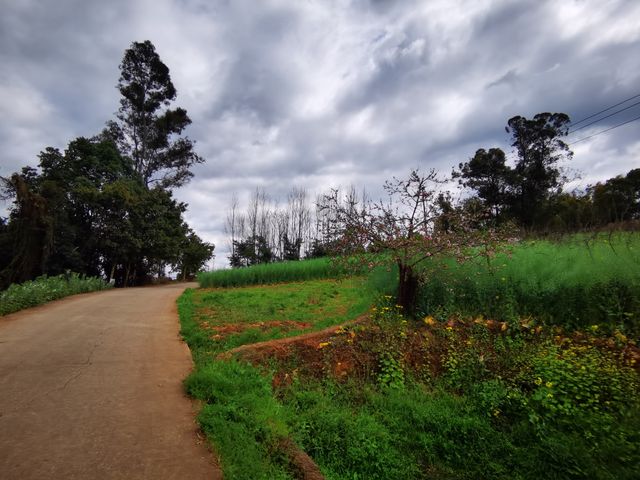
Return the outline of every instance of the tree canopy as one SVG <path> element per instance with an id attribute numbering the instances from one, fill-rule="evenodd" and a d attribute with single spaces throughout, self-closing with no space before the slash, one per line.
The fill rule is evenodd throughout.
<path id="1" fill-rule="evenodd" d="M 167 269 L 178 271 L 183 278 L 191 277 L 212 257 L 214 246 L 201 240 L 182 218 L 187 206 L 173 199 L 171 189 L 184 184 L 192 175 L 189 168 L 203 159 L 193 152 L 193 141 L 179 137 L 190 121 L 184 109 L 165 109 L 176 96 L 176 90 L 171 81 L 168 68 L 160 59 L 150 41 L 134 42 L 124 55 L 118 87 L 122 95 L 121 105 L 116 122 L 108 122 L 108 128 L 94 138 L 78 138 L 70 142 L 64 152 L 48 146 L 39 156 L 38 168 L 27 167 L 1 181 L 4 197 L 15 199 L 8 220 L 0 222 L 0 288 L 44 274 L 54 275 L 70 270 L 84 274 L 109 278 L 124 286 L 144 283 L 152 277 L 164 275 Z"/>
<path id="2" fill-rule="evenodd" d="M 158 186 L 168 189 L 184 185 L 192 177 L 191 166 L 204 161 L 194 150 L 194 142 L 182 135 L 184 130 L 191 122 L 186 110 L 180 107 L 173 109 L 168 108 L 176 98 L 177 92 L 171 80 L 168 67 L 163 63 L 151 42 L 147 40 L 143 42 L 134 42 L 126 52 L 120 65 L 121 74 L 117 86 L 122 96 L 116 120 L 108 123 L 106 133 L 116 140 L 122 153 L 132 159 L 134 169 L 147 187 Z"/>
<path id="3" fill-rule="evenodd" d="M 545 222 L 549 200 L 560 194 L 565 180 L 558 165 L 561 160 L 571 158 L 572 152 L 562 138 L 568 134 L 569 117 L 563 113 L 540 113 L 530 119 L 517 115 L 508 120 L 506 130 L 511 136 L 511 146 L 515 148 L 516 158 L 514 166 L 507 165 L 505 153 L 500 148 L 479 149 L 468 162 L 459 164 L 458 170 L 454 170 L 453 175 L 462 185 L 475 191 L 485 207 L 496 221 L 512 220 L 529 229 L 535 229 Z"/>

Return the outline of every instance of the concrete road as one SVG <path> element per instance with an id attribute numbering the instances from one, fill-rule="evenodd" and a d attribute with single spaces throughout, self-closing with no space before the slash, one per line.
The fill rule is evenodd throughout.
<path id="1" fill-rule="evenodd" d="M 216 479 L 222 476 L 203 440 L 198 437 L 193 404 L 184 394 L 181 383 L 192 367 L 189 350 L 179 337 L 179 327 L 175 301 L 185 288 L 185 284 L 158 287 L 121 289 L 75 296 L 4 317 L 0 317 L 0 479 L 21 479 Z"/>

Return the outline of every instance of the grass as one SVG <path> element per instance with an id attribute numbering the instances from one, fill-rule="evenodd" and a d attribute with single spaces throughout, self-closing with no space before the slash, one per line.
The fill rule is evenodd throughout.
<path id="1" fill-rule="evenodd" d="M 308 347 L 326 368 L 309 367 L 309 357 L 299 353 L 287 358 L 266 358 L 255 367 L 238 359 L 216 360 L 217 353 L 236 344 L 224 344 L 212 334 L 211 325 L 232 315 L 239 324 L 272 317 L 263 305 L 287 297 L 288 312 L 307 321 L 317 304 L 289 295 L 306 284 L 188 292 L 179 300 L 183 332 L 196 358 L 196 371 L 184 382 L 188 392 L 206 404 L 198 419 L 220 456 L 226 478 L 293 478 L 288 461 L 276 447 L 283 437 L 293 438 L 318 464 L 327 479 L 476 479 L 526 479 L 549 478 L 630 479 L 638 477 L 640 461 L 640 427 L 639 376 L 634 366 L 640 355 L 633 343 L 621 334 L 613 338 L 582 333 L 568 334 L 531 328 L 502 327 L 491 321 L 443 324 L 406 322 L 388 298 L 372 312 L 372 322 L 330 336 L 320 349 Z M 232 309 L 216 311 L 206 297 L 212 293 L 238 296 L 232 303 L 241 309 L 241 292 L 253 313 L 245 315 Z M 336 361 L 350 359 L 354 368 L 345 376 L 334 376 Z M 324 289 L 332 282 L 316 282 L 314 289 Z M 334 283 L 331 288 L 348 289 L 348 283 Z M 275 378 L 290 378 L 290 382 L 276 383 Z"/>
<path id="2" fill-rule="evenodd" d="M 333 263 L 328 257 L 308 260 L 282 262 L 256 265 L 250 267 L 203 272 L 198 275 L 198 281 L 201 287 L 205 288 L 216 287 L 232 287 L 262 284 L 269 284 L 285 282 L 292 282 L 341 277 L 348 273 L 352 274 L 360 269 L 353 266 Z"/>
<path id="3" fill-rule="evenodd" d="M 0 315 L 4 315 L 27 308 L 39 305 L 74 294 L 90 292 L 110 288 L 111 286 L 99 278 L 81 276 L 75 273 L 68 275 L 62 275 L 51 277 L 43 276 L 31 281 L 20 284 L 11 284 L 7 290 L 0 292 Z"/>
<path id="4" fill-rule="evenodd" d="M 282 405 L 273 397 L 270 379 L 258 369 L 246 363 L 216 359 L 218 354 L 241 345 L 320 329 L 356 318 L 366 311 L 371 303 L 374 295 L 362 279 L 353 278 L 342 280 L 318 280 L 288 284 L 221 289 L 188 289 L 178 300 L 182 334 L 190 347 L 195 364 L 195 371 L 184 381 L 188 393 L 206 403 L 199 415 L 200 424 L 221 458 L 221 465 L 226 479 L 293 479 L 290 465 L 277 446 L 280 439 L 291 436 Z M 227 329 L 232 325 L 236 330 Z"/>
<path id="5" fill-rule="evenodd" d="M 452 315 L 475 316 L 481 315 L 498 320 L 513 321 L 528 317 L 547 325 L 558 325 L 568 328 L 587 328 L 593 325 L 600 325 L 612 331 L 616 329 L 637 334 L 640 330 L 640 234 L 618 234 L 612 237 L 602 235 L 598 237 L 574 236 L 560 242 L 540 241 L 524 242 L 515 246 L 510 256 L 503 255 L 493 259 L 489 265 L 484 262 L 471 262 L 460 265 L 451 262 L 448 268 L 428 272 L 419 294 L 418 311 L 425 315 L 434 315 L 446 319 Z"/>
<path id="6" fill-rule="evenodd" d="M 178 301 L 183 333 L 193 353 L 197 369 L 185 382 L 186 390 L 205 404 L 198 421 L 219 454 L 226 479 L 295 478 L 290 462 L 278 446 L 283 438 L 290 438 L 315 460 L 327 479 L 602 479 L 634 479 L 640 477 L 640 350 L 637 346 L 639 235 L 623 235 L 588 240 L 581 236 L 559 243 L 541 241 L 518 244 L 510 257 L 500 257 L 487 264 L 450 264 L 448 269 L 431 273 L 430 282 L 422 286 L 421 307 L 426 318 L 405 319 L 389 295 L 370 310 L 371 322 L 334 330 L 313 343 L 300 342 L 293 348 L 246 363 L 240 355 L 225 361 L 216 356 L 239 345 L 320 329 L 360 315 L 373 303 L 374 291 L 393 292 L 394 274 L 379 269 L 366 279 L 321 280 L 225 289 L 188 290 Z"/>
<path id="7" fill-rule="evenodd" d="M 366 311 L 374 298 L 373 292 L 368 289 L 360 277 L 341 280 L 320 280 L 265 286 L 257 286 L 226 289 L 199 289 L 189 294 L 194 306 L 193 316 L 197 322 L 208 329 L 214 342 L 215 352 L 220 352 L 246 344 L 294 335 L 325 328 L 346 321 L 354 319 Z"/>

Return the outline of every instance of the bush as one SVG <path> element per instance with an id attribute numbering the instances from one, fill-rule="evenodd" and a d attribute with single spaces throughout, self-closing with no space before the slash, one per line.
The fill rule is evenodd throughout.
<path id="1" fill-rule="evenodd" d="M 0 293 L 0 316 L 27 308 L 43 304 L 53 300 L 76 294 L 89 292 L 111 288 L 111 286 L 102 279 L 94 277 L 85 277 L 75 273 L 51 277 L 43 276 L 21 284 L 13 284 L 6 290 Z"/>

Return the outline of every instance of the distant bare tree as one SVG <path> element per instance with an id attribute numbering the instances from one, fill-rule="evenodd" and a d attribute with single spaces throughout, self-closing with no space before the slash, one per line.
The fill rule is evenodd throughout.
<path id="1" fill-rule="evenodd" d="M 224 230 L 229 237 L 229 246 L 232 256 L 236 256 L 236 243 L 239 237 L 239 215 L 238 206 L 239 204 L 237 194 L 233 192 L 230 207 L 226 217 Z"/>

